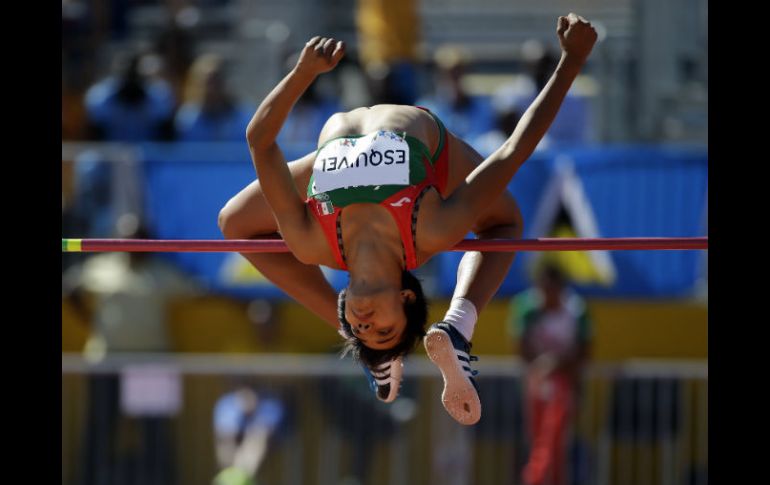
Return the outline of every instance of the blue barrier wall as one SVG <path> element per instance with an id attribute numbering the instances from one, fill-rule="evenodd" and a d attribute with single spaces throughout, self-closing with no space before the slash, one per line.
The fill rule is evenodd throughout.
<path id="1" fill-rule="evenodd" d="M 531 222 L 543 201 L 547 187 L 557 172 L 558 165 L 569 159 L 596 221 L 599 237 L 630 237 L 653 236 L 685 237 L 705 235 L 708 160 L 706 149 L 627 145 L 568 149 L 538 152 L 529 159 L 509 185 L 509 189 L 519 203 L 525 223 L 525 237 L 542 237 L 548 234 L 530 234 Z M 218 212 L 227 200 L 256 177 L 245 143 L 229 145 L 180 144 L 175 146 L 143 145 L 146 208 L 150 225 L 158 238 L 179 239 L 197 239 L 222 238 L 217 226 Z M 617 277 L 611 286 L 591 285 L 581 289 L 588 295 L 614 297 L 665 297 L 686 295 L 691 291 L 699 273 L 704 256 L 701 251 L 617 251 L 608 253 Z M 179 253 L 167 255 L 209 285 L 212 290 L 249 297 L 277 297 L 283 294 L 268 283 L 247 279 L 238 281 L 232 275 L 239 258 L 228 254 Z M 434 292 L 446 296 L 451 295 L 460 253 L 445 253 L 435 257 L 426 270 L 435 276 Z M 498 294 L 507 297 L 527 286 L 527 258 L 519 255 Z M 313 147 L 296 147 L 284 150 L 288 160 L 296 159 L 310 151 Z M 345 272 L 329 271 L 329 277 L 335 287 L 342 287 L 348 281 Z"/>

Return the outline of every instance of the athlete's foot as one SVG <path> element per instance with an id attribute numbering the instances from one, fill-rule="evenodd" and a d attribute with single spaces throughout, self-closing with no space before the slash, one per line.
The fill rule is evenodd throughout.
<path id="1" fill-rule="evenodd" d="M 479 359 L 469 354 L 471 346 L 457 329 L 446 323 L 442 322 L 432 325 L 426 335 L 424 344 L 429 357 L 439 368 L 442 374 L 444 382 L 444 389 L 442 393 L 442 403 L 449 414 L 456 420 L 462 424 L 469 425 L 475 424 L 481 417 L 481 406 L 477 385 L 473 377 L 478 373 L 470 368 L 470 362 Z"/>
<path id="2" fill-rule="evenodd" d="M 389 403 L 395 400 L 399 393 L 403 370 L 403 364 L 401 356 L 376 367 L 369 367 L 365 364 L 362 365 L 371 388 L 379 400 Z"/>

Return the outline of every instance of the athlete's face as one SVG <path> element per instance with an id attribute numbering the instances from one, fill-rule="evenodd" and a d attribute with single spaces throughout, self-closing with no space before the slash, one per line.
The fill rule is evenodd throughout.
<path id="1" fill-rule="evenodd" d="M 357 294 L 348 288 L 345 300 L 345 317 L 349 323 L 354 334 L 366 347 L 377 350 L 384 350 L 392 348 L 399 343 L 406 327 L 407 322 L 404 310 L 404 303 L 415 298 L 415 293 L 410 290 L 384 289 Z"/>

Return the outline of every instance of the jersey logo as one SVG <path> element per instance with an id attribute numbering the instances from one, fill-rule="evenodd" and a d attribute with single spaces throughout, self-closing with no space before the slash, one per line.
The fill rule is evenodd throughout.
<path id="1" fill-rule="evenodd" d="M 399 207 L 403 206 L 404 203 L 408 203 L 412 201 L 411 200 L 409 197 L 402 197 L 401 199 L 396 202 L 391 203 L 390 205 L 394 207 Z"/>

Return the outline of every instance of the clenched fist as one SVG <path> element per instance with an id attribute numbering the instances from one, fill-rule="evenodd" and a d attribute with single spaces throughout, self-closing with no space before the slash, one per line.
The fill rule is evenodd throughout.
<path id="1" fill-rule="evenodd" d="M 557 33 L 562 50 L 569 55 L 573 55 L 583 60 L 587 58 L 591 51 L 597 39 L 597 35 L 596 31 L 586 19 L 573 13 L 569 13 L 566 17 L 562 16 L 558 17 Z"/>
<path id="2" fill-rule="evenodd" d="M 307 42 L 301 53 L 296 66 L 296 70 L 305 73 L 315 75 L 327 72 L 333 69 L 344 55 L 345 47 L 344 42 L 333 39 L 316 36 Z"/>

